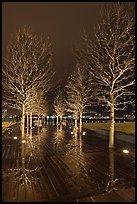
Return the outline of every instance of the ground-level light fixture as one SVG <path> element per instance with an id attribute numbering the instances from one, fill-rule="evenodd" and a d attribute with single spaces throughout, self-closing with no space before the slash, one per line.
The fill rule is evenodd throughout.
<path id="1" fill-rule="evenodd" d="M 20 142 L 25 143 L 26 143 L 26 140 L 23 140 Z"/>
<path id="2" fill-rule="evenodd" d="M 73 134 L 73 132 L 70 133 Z"/>
<path id="3" fill-rule="evenodd" d="M 14 140 L 15 138 L 15 140 L 19 138 L 15 137 L 17 136 L 13 137 Z"/>
<path id="4" fill-rule="evenodd" d="M 125 149 L 124 148 L 123 153 L 129 153 L 129 150 Z"/>

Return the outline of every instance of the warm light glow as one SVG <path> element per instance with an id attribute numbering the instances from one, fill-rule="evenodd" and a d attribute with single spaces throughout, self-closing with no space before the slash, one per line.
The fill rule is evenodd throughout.
<path id="1" fill-rule="evenodd" d="M 125 149 L 124 151 L 123 149 L 123 153 L 129 153 L 129 150 Z"/>
<path id="2" fill-rule="evenodd" d="M 19 139 L 17 137 L 13 137 L 13 139 Z"/>
<path id="3" fill-rule="evenodd" d="M 85 135 L 86 134 L 85 130 L 82 134 L 83 135 Z"/>
<path id="4" fill-rule="evenodd" d="M 26 140 L 22 140 L 22 143 L 26 143 Z"/>
<path id="5" fill-rule="evenodd" d="M 73 132 L 70 133 L 73 134 Z"/>

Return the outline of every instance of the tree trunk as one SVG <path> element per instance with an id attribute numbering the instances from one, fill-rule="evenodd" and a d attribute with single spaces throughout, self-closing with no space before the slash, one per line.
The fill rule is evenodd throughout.
<path id="1" fill-rule="evenodd" d="M 25 143 L 21 143 L 21 155 L 22 167 L 22 171 L 23 185 L 25 182 Z M 26 132 L 22 131 L 22 139 L 24 139 L 25 138 L 24 133 Z"/>
<path id="2" fill-rule="evenodd" d="M 32 139 L 32 128 L 30 128 L 30 142 Z"/>
<path id="3" fill-rule="evenodd" d="M 46 121 L 45 116 L 43 116 L 44 125 L 45 127 Z"/>
<path id="4" fill-rule="evenodd" d="M 74 128 L 76 132 L 77 129 L 77 117 L 75 117 L 75 123 Z"/>
<path id="5" fill-rule="evenodd" d="M 40 128 L 38 126 L 38 141 L 40 145 Z"/>
<path id="6" fill-rule="evenodd" d="M 62 114 L 60 117 L 60 124 L 62 124 Z"/>
<path id="7" fill-rule="evenodd" d="M 24 139 L 25 129 L 25 105 L 23 103 L 22 112 L 22 122 L 21 126 L 22 134 L 22 141 Z"/>
<path id="8" fill-rule="evenodd" d="M 27 136 L 29 133 L 29 114 L 27 112 Z"/>
<path id="9" fill-rule="evenodd" d="M 32 111 L 30 114 L 30 131 L 32 128 Z"/>
<path id="10" fill-rule="evenodd" d="M 111 102 L 110 113 L 110 122 L 111 122 L 110 126 L 109 141 L 109 148 L 113 148 L 114 146 L 114 97 L 112 94 L 111 98 Z"/>
<path id="11" fill-rule="evenodd" d="M 38 128 L 40 125 L 40 118 L 38 113 Z"/>
<path id="12" fill-rule="evenodd" d="M 80 119 L 79 130 L 80 135 L 82 132 L 82 111 L 80 114 Z"/>
<path id="13" fill-rule="evenodd" d="M 59 130 L 62 131 L 62 124 L 61 122 Z"/>
<path id="14" fill-rule="evenodd" d="M 58 126 L 58 114 L 56 117 L 57 119 L 56 123 Z"/>

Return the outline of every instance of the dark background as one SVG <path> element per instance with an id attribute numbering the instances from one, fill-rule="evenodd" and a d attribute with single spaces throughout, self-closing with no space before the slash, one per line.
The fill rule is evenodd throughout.
<path id="1" fill-rule="evenodd" d="M 79 44 L 80 40 L 82 34 L 84 29 L 92 34 L 93 34 L 94 28 L 99 18 L 99 13 L 102 3 L 98 2 L 38 2 L 3 2 L 2 5 L 2 48 L 3 56 L 6 56 L 6 47 L 19 28 L 25 25 L 29 26 L 35 34 L 44 34 L 45 36 L 49 36 L 52 44 L 54 61 L 53 61 L 57 79 L 60 79 L 64 85 L 66 78 L 72 69 L 75 63 L 75 60 L 72 51 L 74 44 Z"/>

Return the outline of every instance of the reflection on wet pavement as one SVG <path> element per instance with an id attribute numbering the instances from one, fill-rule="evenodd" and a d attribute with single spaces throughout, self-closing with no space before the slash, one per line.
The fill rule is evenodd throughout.
<path id="1" fill-rule="evenodd" d="M 79 135 L 78 129 L 76 130 L 71 126 L 58 125 L 57 126 L 49 124 L 42 128 L 34 128 L 34 130 L 26 130 L 25 137 L 25 143 L 21 143 L 20 131 L 17 132 L 18 139 L 14 141 L 13 137 L 15 134 L 10 137 L 3 140 L 2 161 L 2 168 L 3 172 L 2 180 L 3 184 L 2 188 L 3 201 L 63 201 L 72 200 L 83 196 L 96 195 L 103 193 L 109 194 L 109 193 L 117 191 L 122 187 L 130 187 L 134 186 L 135 172 L 135 155 L 134 151 L 135 145 L 118 141 L 115 142 L 115 149 L 109 150 L 107 141 L 101 139 L 91 132 L 86 130 L 82 135 Z M 129 154 L 124 154 L 123 151 L 124 147 L 129 150 Z"/>

